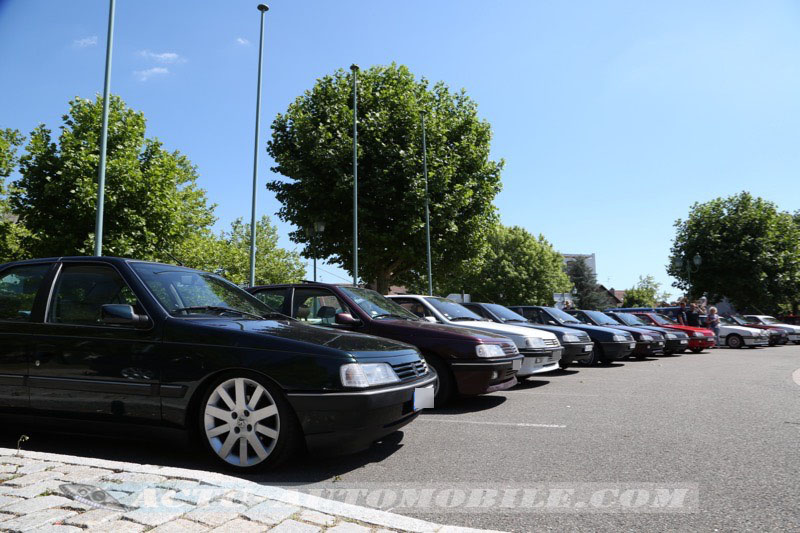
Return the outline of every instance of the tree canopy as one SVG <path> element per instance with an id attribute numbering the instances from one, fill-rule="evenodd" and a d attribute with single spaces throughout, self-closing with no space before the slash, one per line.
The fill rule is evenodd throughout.
<path id="1" fill-rule="evenodd" d="M 570 291 L 572 284 L 563 269 L 563 258 L 543 236 L 536 237 L 523 228 L 517 226 L 509 227 L 497 225 L 489 235 L 487 250 L 479 260 L 468 262 L 458 275 L 439 280 L 436 285 L 441 294 L 457 293 L 463 290 L 471 295 L 473 301 L 482 301 L 507 305 L 521 304 L 538 305 L 553 305 L 553 293 Z"/>
<path id="2" fill-rule="evenodd" d="M 17 129 L 0 129 L 0 263 L 22 258 L 24 254 L 21 249 L 21 241 L 25 234 L 24 228 L 16 221 L 16 217 L 12 213 L 9 203 L 8 190 L 5 181 L 17 167 L 18 159 L 17 150 L 24 143 L 24 138 Z"/>
<path id="3" fill-rule="evenodd" d="M 190 236 L 210 226 L 214 222 L 213 205 L 209 205 L 204 191 L 197 186 L 197 171 L 188 158 L 177 151 L 168 152 L 159 140 L 145 137 L 146 122 L 143 114 L 127 107 L 118 96 L 112 96 L 110 102 L 105 200 L 104 255 L 124 256 L 148 259 L 167 259 L 166 253 Z M 11 193 L 12 209 L 30 233 L 25 242 L 26 249 L 33 256 L 90 255 L 93 251 L 99 154 L 99 141 L 102 119 L 102 97 L 95 100 L 76 98 L 70 102 L 57 141 L 47 127 L 40 125 L 31 134 L 26 150 L 20 161 L 20 177 Z"/>
<path id="4" fill-rule="evenodd" d="M 611 301 L 607 294 L 599 288 L 594 271 L 592 270 L 583 257 L 578 256 L 567 264 L 566 271 L 568 276 L 574 287 L 573 292 L 576 307 L 582 309 L 591 310 L 595 310 L 607 308 L 611 303 Z"/>
<path id="5" fill-rule="evenodd" d="M 676 220 L 676 233 L 671 252 L 671 263 L 668 267 L 668 273 L 678 280 L 675 286 L 686 290 L 693 299 L 705 293 L 712 302 L 727 297 L 737 308 L 774 312 L 783 307 L 796 306 L 800 298 L 800 228 L 796 222 L 796 216 L 778 209 L 775 204 L 746 192 L 731 196 L 693 204 L 686 220 Z M 700 255 L 702 263 L 694 272 L 687 272 L 686 261 L 692 261 L 695 255 Z"/>
<path id="6" fill-rule="evenodd" d="M 219 273 L 235 283 L 244 284 L 249 282 L 250 240 L 250 224 L 245 224 L 241 218 L 233 222 L 229 231 L 224 231 L 217 235 L 209 231 L 198 232 L 191 235 L 181 245 L 175 253 L 176 257 L 188 267 Z M 302 280 L 305 274 L 304 262 L 298 253 L 286 250 L 278 246 L 278 229 L 270 223 L 269 217 L 263 216 L 257 224 L 256 253 L 256 284 L 290 283 Z"/>
<path id="7" fill-rule="evenodd" d="M 655 307 L 663 295 L 659 295 L 660 284 L 656 282 L 654 276 L 640 276 L 638 282 L 632 287 L 626 290 L 623 303 L 623 307 Z"/>
<path id="8" fill-rule="evenodd" d="M 384 292 L 391 283 L 415 282 L 426 269 L 422 135 L 420 115 L 424 111 L 427 135 L 431 231 L 434 279 L 450 274 L 465 260 L 480 254 L 496 217 L 492 201 L 500 189 L 502 163 L 489 160 L 491 125 L 478 117 L 477 104 L 462 91 L 452 93 L 444 83 L 431 84 L 425 79 L 416 80 L 407 67 L 393 64 L 365 69 L 358 74 L 359 277 Z M 277 165 L 272 169 L 286 178 L 267 183 L 282 205 L 278 216 L 298 227 L 291 239 L 306 246 L 304 254 L 309 257 L 327 258 L 352 273 L 353 174 L 352 163 L 352 75 L 342 69 L 321 78 L 274 120 L 272 137 L 267 148 Z M 317 222 L 325 222 L 325 232 L 313 236 L 305 231 Z"/>

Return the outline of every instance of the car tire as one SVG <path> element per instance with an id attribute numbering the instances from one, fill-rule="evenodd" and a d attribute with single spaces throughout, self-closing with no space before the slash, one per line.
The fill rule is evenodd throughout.
<path id="1" fill-rule="evenodd" d="M 451 370 L 442 360 L 435 356 L 425 356 L 426 363 L 436 372 L 438 379 L 434 391 L 434 407 L 441 407 L 445 405 L 453 399 L 456 390 L 455 381 Z"/>
<path id="2" fill-rule="evenodd" d="M 561 370 L 565 370 L 569 368 L 571 364 L 571 362 L 565 362 L 559 361 L 559 367 Z"/>
<path id="3" fill-rule="evenodd" d="M 599 343 L 595 343 L 595 350 L 593 350 L 593 359 L 600 364 L 605 365 L 610 365 L 614 360 L 607 357 L 602 347 Z"/>
<path id="4" fill-rule="evenodd" d="M 246 371 L 236 371 L 223 374 L 212 381 L 203 395 L 197 411 L 198 435 L 205 449 L 218 464 L 240 473 L 250 473 L 274 468 L 286 462 L 302 445 L 300 441 L 301 430 L 293 409 L 279 388 L 261 375 Z"/>
<path id="5" fill-rule="evenodd" d="M 579 364 L 585 366 L 592 366 L 598 363 L 599 359 L 598 354 L 602 351 L 602 347 L 600 346 L 598 342 L 595 342 L 590 358 L 579 361 Z"/>
<path id="6" fill-rule="evenodd" d="M 702 352 L 703 350 L 703 348 L 690 348 L 690 351 L 693 353 L 698 354 Z"/>
<path id="7" fill-rule="evenodd" d="M 729 348 L 735 349 L 739 349 L 743 347 L 744 343 L 742 338 L 738 335 L 734 334 L 727 335 L 726 344 Z"/>

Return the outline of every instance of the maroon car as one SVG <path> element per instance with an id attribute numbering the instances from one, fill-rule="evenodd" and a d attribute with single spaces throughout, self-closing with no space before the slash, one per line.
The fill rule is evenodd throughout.
<path id="1" fill-rule="evenodd" d="M 507 389 L 517 384 L 516 373 L 521 366 L 523 358 L 512 341 L 504 337 L 473 330 L 431 323 L 414 315 L 398 304 L 371 290 L 359 287 L 316 283 L 300 283 L 252 287 L 247 290 L 272 308 L 293 318 L 313 324 L 374 335 L 404 342 L 417 347 L 439 376 L 435 403 L 440 406 L 455 395 L 478 395 Z M 397 373 L 414 372 L 414 368 L 397 368 Z"/>

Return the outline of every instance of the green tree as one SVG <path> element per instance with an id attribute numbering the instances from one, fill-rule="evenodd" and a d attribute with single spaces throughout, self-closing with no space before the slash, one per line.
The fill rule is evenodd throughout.
<path id="1" fill-rule="evenodd" d="M 174 255 L 187 266 L 208 271 L 217 272 L 235 283 L 244 284 L 249 282 L 250 240 L 250 224 L 244 224 L 241 218 L 232 223 L 229 231 L 223 231 L 218 236 L 207 230 L 193 234 L 183 242 Z M 256 254 L 256 284 L 290 283 L 302 280 L 305 275 L 304 263 L 299 254 L 282 248 L 278 246 L 278 232 L 276 227 L 270 223 L 269 217 L 265 216 L 257 223 Z"/>
<path id="2" fill-rule="evenodd" d="M 13 172 L 16 168 L 18 163 L 17 149 L 23 144 L 24 138 L 17 129 L 0 129 L 0 263 L 23 258 L 25 254 L 21 242 L 26 233 L 24 227 L 17 221 L 10 208 L 8 195 L 9 193 L 5 181 Z"/>
<path id="3" fill-rule="evenodd" d="M 434 279 L 450 274 L 466 259 L 480 254 L 496 217 L 492 201 L 500 189 L 502 163 L 489 160 L 491 125 L 478 117 L 477 106 L 463 91 L 451 92 L 442 82 L 430 86 L 426 79 L 417 80 L 405 66 L 392 65 L 372 67 L 358 74 L 359 277 L 373 284 L 378 291 L 385 292 L 391 283 L 409 283 L 426 271 L 424 191 L 420 113 L 424 111 L 426 121 Z M 352 209 L 353 187 L 352 156 L 352 74 L 340 70 L 321 78 L 274 120 L 268 151 L 277 163 L 273 170 L 288 179 L 272 181 L 267 186 L 283 205 L 278 216 L 299 228 L 290 235 L 294 241 L 306 245 L 305 255 L 326 258 L 352 272 Z M 323 234 L 312 238 L 305 230 L 319 220 L 327 225 Z"/>
<path id="4" fill-rule="evenodd" d="M 563 270 L 563 258 L 543 236 L 536 237 L 519 226 L 507 227 L 498 224 L 489 235 L 487 251 L 480 262 L 467 264 L 461 275 L 449 277 L 437 284 L 437 288 L 441 294 L 458 293 L 463 289 L 472 296 L 473 301 L 485 301 L 507 305 L 520 304 L 553 305 L 553 293 L 570 291 L 572 284 Z"/>
<path id="5" fill-rule="evenodd" d="M 664 294 L 659 294 L 660 284 L 656 282 L 653 276 L 648 275 L 644 277 L 640 276 L 638 282 L 632 287 L 626 290 L 623 303 L 623 307 L 654 307 Z"/>
<path id="6" fill-rule="evenodd" d="M 605 292 L 599 288 L 595 274 L 583 257 L 578 256 L 574 260 L 569 262 L 566 268 L 567 274 L 574 287 L 573 291 L 576 307 L 581 309 L 592 310 L 603 309 L 611 306 L 611 300 Z"/>
<path id="7" fill-rule="evenodd" d="M 149 259 L 168 259 L 166 254 L 190 236 L 212 225 L 214 207 L 208 204 L 204 191 L 196 185 L 197 171 L 185 155 L 165 150 L 159 140 L 145 137 L 146 120 L 143 114 L 127 107 L 118 96 L 112 96 L 110 103 L 105 200 L 104 254 Z M 42 124 L 34 130 L 20 163 L 20 178 L 11 194 L 11 206 L 30 232 L 26 245 L 33 256 L 85 255 L 93 252 L 100 136 L 102 117 L 102 97 L 94 101 L 78 98 L 70 102 L 56 143 L 51 132 Z"/>
<path id="8" fill-rule="evenodd" d="M 773 312 L 784 306 L 795 304 L 800 300 L 800 229 L 790 213 L 779 210 L 775 204 L 745 192 L 692 205 L 687 220 L 676 220 L 676 235 L 671 252 L 671 261 L 667 272 L 678 280 L 674 285 L 687 291 L 692 299 L 705 293 L 711 302 L 727 297 L 737 308 Z M 689 275 L 681 260 L 691 260 L 697 253 L 703 261 L 697 270 Z"/>

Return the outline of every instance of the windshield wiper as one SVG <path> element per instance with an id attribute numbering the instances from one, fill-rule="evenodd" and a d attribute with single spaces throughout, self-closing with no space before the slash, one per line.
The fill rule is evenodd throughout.
<path id="1" fill-rule="evenodd" d="M 210 311 L 220 313 L 236 313 L 245 316 L 249 316 L 261 320 L 265 317 L 256 314 L 232 308 L 221 306 L 214 306 L 208 305 L 206 306 L 193 306 L 178 308 L 172 311 L 175 312 Z"/>
<path id="2" fill-rule="evenodd" d="M 456 317 L 449 319 L 452 321 L 476 321 L 476 319 L 475 318 L 460 316 L 462 317 Z"/>
<path id="3" fill-rule="evenodd" d="M 408 317 L 402 315 L 391 313 L 384 313 L 372 316 L 373 319 L 377 319 L 385 317 L 396 318 L 402 319 L 405 320 L 415 320 Z"/>

